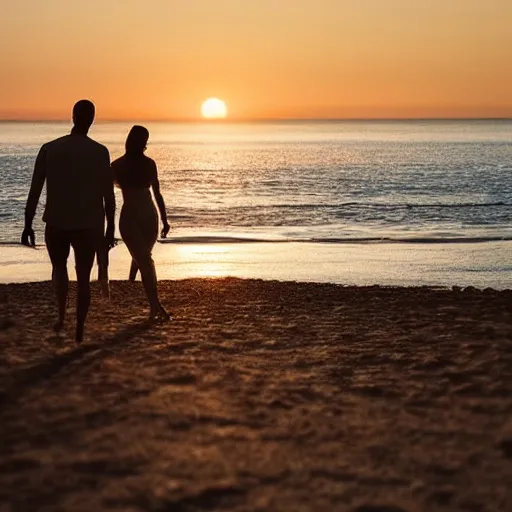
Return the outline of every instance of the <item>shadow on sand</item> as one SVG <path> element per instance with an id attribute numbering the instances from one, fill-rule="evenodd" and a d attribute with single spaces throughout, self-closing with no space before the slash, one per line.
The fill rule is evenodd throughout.
<path id="1" fill-rule="evenodd" d="M 21 370 L 14 374 L 11 381 L 4 390 L 0 390 L 0 406 L 14 403 L 22 396 L 26 389 L 36 386 L 37 384 L 56 375 L 64 368 L 70 364 L 82 360 L 89 355 L 95 359 L 105 354 L 114 347 L 128 342 L 150 329 L 153 325 L 148 319 L 134 324 L 128 325 L 111 336 L 106 338 L 102 343 L 90 343 L 74 347 L 64 353 L 59 354 L 42 362 Z M 56 340 L 61 341 L 61 338 L 55 337 L 51 337 Z"/>

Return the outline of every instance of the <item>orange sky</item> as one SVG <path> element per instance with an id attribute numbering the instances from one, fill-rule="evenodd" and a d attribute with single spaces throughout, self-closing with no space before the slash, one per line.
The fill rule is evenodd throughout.
<path id="1" fill-rule="evenodd" d="M 0 24 L 0 119 L 68 119 L 73 102 L 83 97 L 92 99 L 97 105 L 99 119 L 178 119 L 198 117 L 202 100 L 212 95 L 226 100 L 231 118 L 247 118 L 512 117 L 512 0 L 86 0 L 15 0 L 3 3 Z"/>

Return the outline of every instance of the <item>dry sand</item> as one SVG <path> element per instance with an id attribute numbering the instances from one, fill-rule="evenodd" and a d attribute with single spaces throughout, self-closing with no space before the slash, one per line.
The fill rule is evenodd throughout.
<path id="1" fill-rule="evenodd" d="M 0 319 L 0 511 L 188 511 L 211 510 L 250 511 L 348 511 L 353 512 L 512 511 L 512 349 L 511 292 L 414 288 L 364 288 L 235 279 L 193 279 L 160 283 L 164 301 L 177 317 L 169 324 L 151 326 L 143 322 L 147 313 L 141 283 L 112 282 L 112 302 L 101 302 L 96 283 L 85 343 L 75 348 L 70 337 L 57 338 L 49 332 L 54 312 L 49 283 L 1 285 L 2 315 Z"/>

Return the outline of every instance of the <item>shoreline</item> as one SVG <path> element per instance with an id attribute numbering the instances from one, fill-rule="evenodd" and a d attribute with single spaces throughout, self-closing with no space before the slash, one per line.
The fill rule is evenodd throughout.
<path id="1" fill-rule="evenodd" d="M 510 244 L 507 240 L 482 243 L 433 244 L 409 244 L 381 243 L 377 244 L 287 243 L 208 243 L 186 244 L 157 243 L 153 253 L 159 280 L 175 280 L 206 277 L 227 277 L 304 282 L 328 283 L 363 286 L 379 285 L 386 286 L 440 286 L 449 288 L 453 286 L 502 289 L 512 288 L 512 267 L 510 263 Z M 0 283 L 17 282 L 35 282 L 48 280 L 51 274 L 51 267 L 45 247 L 41 245 L 36 250 L 19 246 L 0 246 Z M 121 244 L 110 252 L 110 279 L 122 280 L 127 278 L 131 259 L 125 246 Z M 70 278 L 75 280 L 72 253 L 68 263 Z M 92 269 L 92 279 L 97 276 L 97 266 Z"/>
<path id="2" fill-rule="evenodd" d="M 50 282 L 0 285 L 0 305 L 12 322 L 0 327 L 0 438 L 0 502 L 15 510 L 113 510 L 212 510 L 246 511 L 281 510 L 431 512 L 510 509 L 512 505 L 512 422 L 512 291 L 415 288 L 362 287 L 229 278 L 203 279 L 160 281 L 161 301 L 175 314 L 174 322 L 150 325 L 145 321 L 148 310 L 141 282 L 111 281 L 112 301 L 101 301 L 99 283 L 92 284 L 92 300 L 84 344 L 76 347 L 72 340 L 76 283 L 71 284 L 68 326 L 63 336 L 54 336 L 50 330 L 55 312 Z"/>

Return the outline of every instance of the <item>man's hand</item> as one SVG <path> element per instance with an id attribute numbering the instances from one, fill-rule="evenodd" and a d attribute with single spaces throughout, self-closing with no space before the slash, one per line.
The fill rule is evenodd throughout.
<path id="1" fill-rule="evenodd" d="M 29 227 L 25 227 L 22 234 L 21 241 L 22 244 L 28 247 L 35 247 L 35 234 L 31 226 Z"/>
<path id="2" fill-rule="evenodd" d="M 114 236 L 115 229 L 112 227 L 107 227 L 106 233 L 105 236 L 105 242 L 108 249 L 109 250 L 113 248 L 116 244 L 116 242 Z"/>
<path id="3" fill-rule="evenodd" d="M 170 230 L 170 226 L 168 222 L 164 222 L 163 227 L 161 231 L 161 236 L 162 238 L 166 238 Z"/>

